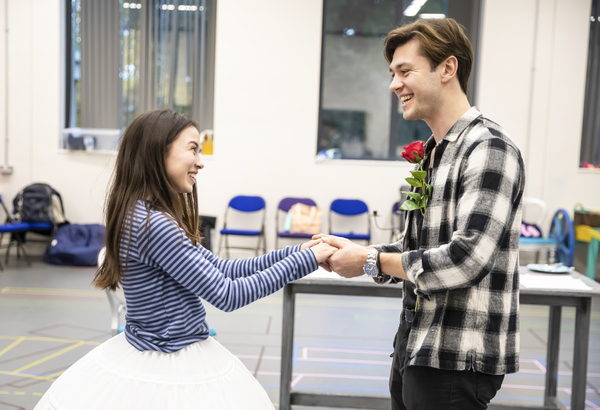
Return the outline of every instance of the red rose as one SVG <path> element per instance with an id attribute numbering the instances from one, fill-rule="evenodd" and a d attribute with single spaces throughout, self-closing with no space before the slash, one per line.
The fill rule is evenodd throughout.
<path id="1" fill-rule="evenodd" d="M 418 163 L 424 156 L 424 145 L 423 141 L 416 141 L 403 148 L 404 148 L 404 152 L 401 153 L 401 156 L 409 162 L 412 163 Z M 418 156 L 418 160 L 417 157 L 415 157 Z"/>

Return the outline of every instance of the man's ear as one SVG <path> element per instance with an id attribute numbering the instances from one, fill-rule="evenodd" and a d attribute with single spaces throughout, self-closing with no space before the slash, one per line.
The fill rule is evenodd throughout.
<path id="1" fill-rule="evenodd" d="M 440 64 L 441 73 L 442 79 L 442 83 L 448 83 L 452 78 L 456 77 L 458 66 L 458 59 L 454 56 L 450 56 Z"/>

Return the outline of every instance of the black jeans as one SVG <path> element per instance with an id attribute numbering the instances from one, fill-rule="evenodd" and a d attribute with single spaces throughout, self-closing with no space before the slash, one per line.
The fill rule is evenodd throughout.
<path id="1" fill-rule="evenodd" d="M 439 409 L 450 410 L 484 410 L 500 388 L 505 375 L 490 375 L 468 370 L 462 371 L 444 370 L 421 366 L 406 366 L 406 348 L 414 314 L 411 309 L 403 309 L 400 325 L 394 343 L 394 350 L 392 367 L 390 377 L 390 390 L 392 402 L 392 410 L 435 410 Z"/>

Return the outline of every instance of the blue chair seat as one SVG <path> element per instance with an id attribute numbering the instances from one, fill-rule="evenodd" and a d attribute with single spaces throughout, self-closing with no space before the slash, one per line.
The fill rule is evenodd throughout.
<path id="1" fill-rule="evenodd" d="M 29 223 L 19 222 L 12 222 L 14 223 L 0 224 L 0 232 L 5 233 L 26 231 L 30 229 L 30 225 Z"/>
<path id="2" fill-rule="evenodd" d="M 344 233 L 331 233 L 331 235 L 337 236 L 345 238 L 352 240 L 354 239 L 357 240 L 370 240 L 371 237 L 370 234 L 364 234 Z"/>
<path id="3" fill-rule="evenodd" d="M 51 223 L 37 222 L 32 222 L 28 223 L 31 229 L 50 230 L 53 228 L 53 227 Z"/>
<path id="4" fill-rule="evenodd" d="M 313 234 L 307 233 L 292 233 L 290 232 L 282 231 L 277 233 L 278 237 L 287 238 L 312 238 Z"/>
<path id="5" fill-rule="evenodd" d="M 223 229 L 219 232 L 223 235 L 231 235 L 252 236 L 259 236 L 261 233 L 261 231 L 255 230 L 247 230 L 227 229 Z"/>
<path id="6" fill-rule="evenodd" d="M 556 245 L 556 241 L 555 239 L 547 238 L 540 238 L 542 237 L 534 238 L 520 237 L 519 240 L 519 244 L 524 245 Z"/>

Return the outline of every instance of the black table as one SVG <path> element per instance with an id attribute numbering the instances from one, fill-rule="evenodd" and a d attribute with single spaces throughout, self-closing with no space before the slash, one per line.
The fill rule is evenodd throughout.
<path id="1" fill-rule="evenodd" d="M 586 383 L 592 297 L 600 295 L 600 284 L 576 272 L 571 272 L 571 276 L 576 279 L 581 279 L 592 290 L 559 290 L 520 286 L 520 304 L 546 305 L 550 307 L 548 332 L 547 369 L 545 382 L 544 407 L 508 406 L 513 409 L 565 409 L 557 397 L 557 378 L 558 374 L 560 330 L 563 305 L 576 308 L 575 324 L 571 410 L 583 410 L 585 406 Z M 329 394 L 318 394 L 291 390 L 295 307 L 295 297 L 298 293 L 357 296 L 402 298 L 402 285 L 378 285 L 372 282 L 349 280 L 341 278 L 313 278 L 309 277 L 288 284 L 284 289 L 280 392 L 279 410 L 290 410 L 292 405 L 336 407 L 379 410 L 389 410 L 391 406 L 390 397 L 352 396 Z M 507 406 L 491 404 L 489 409 L 507 408 Z M 521 275 L 529 273 L 526 267 L 521 267 Z"/>

